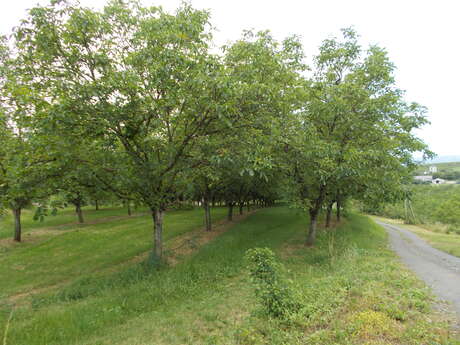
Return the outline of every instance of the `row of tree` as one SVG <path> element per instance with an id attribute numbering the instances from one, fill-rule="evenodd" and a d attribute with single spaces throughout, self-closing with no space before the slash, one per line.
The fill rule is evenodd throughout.
<path id="1" fill-rule="evenodd" d="M 373 46 L 365 50 L 359 45 L 356 33 L 350 29 L 342 30 L 343 37 L 324 40 L 310 67 L 306 65 L 302 45 L 295 36 L 278 43 L 268 32 L 245 32 L 241 39 L 216 51 L 213 46 L 209 13 L 184 5 L 172 15 L 157 7 L 142 7 L 137 2 L 111 1 L 99 12 L 68 1 L 52 1 L 50 5 L 35 7 L 8 38 L 3 39 L 0 50 L 1 107 L 0 112 L 0 199 L 4 209 L 11 209 L 16 219 L 16 240 L 20 240 L 20 212 L 33 201 L 43 204 L 54 194 L 63 194 L 79 210 L 85 198 L 95 200 L 113 197 L 149 207 L 153 222 L 153 253 L 162 257 L 163 214 L 173 203 L 199 199 L 204 206 L 207 229 L 211 230 L 210 202 L 226 203 L 231 213 L 235 205 L 242 207 L 254 200 L 267 205 L 283 198 L 310 214 L 307 243 L 314 244 L 318 217 L 324 209 L 329 220 L 334 203 L 339 215 L 345 201 L 350 198 L 381 201 L 397 198 L 405 181 L 410 178 L 413 151 L 429 153 L 425 145 L 411 133 L 426 122 L 423 107 L 403 101 L 403 92 L 395 87 L 394 68 L 383 49 Z"/>

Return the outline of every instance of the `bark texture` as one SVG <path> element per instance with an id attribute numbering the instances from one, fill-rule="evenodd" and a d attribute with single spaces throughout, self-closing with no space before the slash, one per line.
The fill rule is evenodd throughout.
<path id="1" fill-rule="evenodd" d="M 75 204 L 76 208 L 76 212 L 78 217 L 78 222 L 80 223 L 84 223 L 83 213 L 82 210 L 80 202 Z"/>
<path id="2" fill-rule="evenodd" d="M 336 207 L 337 209 L 336 214 L 337 222 L 340 222 L 341 218 L 341 212 L 342 204 L 340 195 L 339 192 L 337 196 Z"/>
<path id="3" fill-rule="evenodd" d="M 328 228 L 330 227 L 331 221 L 332 211 L 333 203 L 329 203 L 327 209 L 326 214 L 326 218 L 325 227 Z"/>
<path id="4" fill-rule="evenodd" d="M 203 207 L 205 212 L 205 221 L 206 231 L 212 231 L 211 212 L 209 201 L 207 198 L 205 198 L 203 203 Z"/>
<path id="5" fill-rule="evenodd" d="M 21 220 L 21 208 L 16 208 L 12 210 L 12 211 L 14 219 L 14 230 L 15 228 L 14 235 L 14 241 L 19 242 L 21 242 L 22 231 Z"/>
<path id="6" fill-rule="evenodd" d="M 163 230 L 163 216 L 164 212 L 160 209 L 154 209 L 153 211 L 152 209 L 152 214 L 154 225 L 154 231 L 153 238 L 154 244 L 153 248 L 154 256 L 159 259 L 161 259 L 163 254 L 162 232 Z"/>
<path id="7" fill-rule="evenodd" d="M 316 238 L 317 226 L 317 220 L 319 211 L 314 210 L 310 210 L 310 221 L 308 234 L 306 244 L 308 246 L 313 246 L 315 242 Z"/>
<path id="8" fill-rule="evenodd" d="M 232 221 L 233 219 L 233 208 L 234 204 L 235 203 L 232 202 L 228 203 L 228 213 L 227 217 L 228 221 Z"/>

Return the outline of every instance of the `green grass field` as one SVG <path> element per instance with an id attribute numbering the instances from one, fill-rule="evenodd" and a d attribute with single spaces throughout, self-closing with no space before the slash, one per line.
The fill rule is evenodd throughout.
<path id="1" fill-rule="evenodd" d="M 9 278 L 0 280 L 0 297 L 12 294 L 21 294 L 72 280 L 77 277 L 81 278 L 87 275 L 105 271 L 124 263 L 132 258 L 149 250 L 151 246 L 152 220 L 150 215 L 136 215 L 122 219 L 116 218 L 112 219 L 108 218 L 103 223 L 81 225 L 77 224 L 68 225 L 69 211 L 50 219 L 55 228 L 47 226 L 49 222 L 37 223 L 35 228 L 30 229 L 29 236 L 25 235 L 25 243 L 2 246 L 0 250 L 3 254 L 0 258 L 0 276 Z M 202 226 L 203 220 L 202 209 L 196 209 L 192 211 L 175 211 L 167 213 L 165 220 L 165 241 Z M 121 216 L 121 209 L 110 209 L 100 213 L 89 213 L 89 220 L 101 217 L 109 217 Z M 214 220 L 222 220 L 225 214 L 225 208 L 218 208 L 214 210 Z M 25 224 L 29 224 L 29 219 L 25 218 Z M 64 226 L 59 226 L 59 220 Z M 42 224 L 43 228 L 37 226 Z"/>
<path id="2" fill-rule="evenodd" d="M 77 217 L 74 208 L 59 209 L 56 216 L 49 215 L 42 221 L 33 220 L 34 210 L 32 209 L 24 209 L 22 212 L 22 216 L 21 220 L 24 234 L 28 233 L 35 230 L 51 228 L 54 230 L 59 230 L 74 229 L 77 224 Z M 104 207 L 97 211 L 92 207 L 84 207 L 83 210 L 85 222 L 84 224 L 79 225 L 79 227 L 84 227 L 98 221 L 108 221 L 112 218 L 128 217 L 127 210 L 119 207 Z M 0 239 L 5 238 L 12 237 L 13 231 L 13 218 L 7 213 L 5 217 L 0 217 Z M 136 210 L 133 210 L 133 215 L 147 214 L 148 210 L 145 208 L 140 208 Z"/>
<path id="3" fill-rule="evenodd" d="M 142 262 L 130 262 L 131 258 L 150 248 L 150 223 L 146 216 L 100 223 L 81 228 L 75 227 L 59 235 L 51 234 L 41 240 L 7 248 L 1 255 L 0 264 L 0 281 L 0 336 L 9 323 L 9 329 L 4 344 L 24 345 L 101 344 L 131 345 L 148 344 L 434 344 L 457 344 L 444 321 L 430 309 L 431 294 L 410 272 L 403 268 L 393 253 L 388 249 L 385 232 L 367 217 L 354 215 L 336 229 L 320 231 L 317 246 L 307 249 L 303 244 L 307 219 L 286 206 L 259 210 L 189 255 L 184 256 L 176 265 L 153 268 Z M 286 278 L 291 279 L 305 312 L 289 322 L 272 319 L 261 313 L 248 278 L 244 256 L 246 250 L 254 247 L 268 247 L 274 250 L 286 269 Z M 165 220 L 167 240 L 178 237 L 202 226 L 202 210 L 170 212 Z M 215 220 L 224 217 L 224 209 L 215 210 Z M 17 296 L 30 290 L 36 289 L 36 293 Z"/>

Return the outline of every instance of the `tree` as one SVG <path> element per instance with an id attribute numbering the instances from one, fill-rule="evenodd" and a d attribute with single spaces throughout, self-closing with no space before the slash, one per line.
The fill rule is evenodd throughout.
<path id="1" fill-rule="evenodd" d="M 276 41 L 268 32 L 254 32 L 246 31 L 240 40 L 224 47 L 224 65 L 233 89 L 233 106 L 232 110 L 237 121 L 232 122 L 230 130 L 223 135 L 214 136 L 200 142 L 194 152 L 194 158 L 197 163 L 195 182 L 204 206 L 207 229 L 211 229 L 209 201 L 213 196 L 217 196 L 228 205 L 228 220 L 232 220 L 235 206 L 239 206 L 239 212 L 242 213 L 244 204 L 249 202 L 250 196 L 256 194 L 253 188 L 262 179 L 267 180 L 275 166 L 272 148 L 280 134 L 280 125 L 294 108 L 300 74 L 305 68 L 302 62 L 303 56 L 300 43 L 296 37 L 291 37 L 281 42 Z"/>
<path id="2" fill-rule="evenodd" d="M 329 39 L 324 41 L 315 60 L 312 78 L 305 83 L 305 100 L 303 110 L 298 113 L 296 125 L 292 126 L 287 158 L 291 183 L 291 199 L 310 213 L 310 223 L 306 244 L 313 245 L 315 241 L 318 216 L 325 205 L 337 202 L 337 210 L 340 211 L 341 205 L 347 197 L 365 198 L 375 194 L 383 200 L 390 199 L 401 192 L 401 187 L 411 168 L 415 166 L 412 162 L 412 152 L 426 150 L 426 146 L 412 134 L 412 130 L 426 123 L 424 115 L 424 108 L 416 104 L 407 104 L 403 99 L 403 93 L 394 86 L 393 72 L 394 68 L 383 49 L 373 46 L 364 52 L 358 43 L 356 32 L 346 28 L 343 32 L 343 40 Z"/>
<path id="3" fill-rule="evenodd" d="M 161 8 L 143 8 L 133 2 L 126 3 L 110 2 L 101 13 L 64 2 L 56 2 L 47 7 L 37 7 L 31 10 L 29 17 L 16 32 L 17 48 L 29 75 L 38 90 L 42 85 L 40 102 L 48 102 L 41 115 L 44 123 L 51 122 L 56 130 L 74 137 L 82 136 L 99 142 L 104 148 L 107 155 L 112 155 L 122 161 L 111 167 L 116 175 L 123 179 L 130 194 L 150 208 L 154 224 L 154 256 L 162 257 L 163 214 L 168 204 L 174 200 L 184 172 L 193 168 L 190 158 L 190 151 L 198 142 L 211 135 L 227 131 L 230 124 L 242 120 L 241 116 L 228 110 L 232 107 L 230 82 L 218 57 L 208 52 L 210 38 L 208 13 L 184 5 L 173 15 L 163 12 Z M 88 165 L 98 165 L 97 161 L 90 161 Z"/>
<path id="4" fill-rule="evenodd" d="M 14 240 L 20 243 L 22 234 L 21 213 L 23 208 L 30 205 L 33 200 L 45 197 L 48 192 L 46 183 L 55 173 L 54 167 L 55 161 L 46 149 L 48 147 L 49 141 L 31 128 L 32 118 L 36 112 L 36 108 L 31 101 L 34 96 L 33 92 L 21 83 L 20 66 L 8 48 L 5 38 L 2 38 L 0 44 L 0 137 L 1 141 L 0 152 L 0 209 L 11 209 L 14 220 Z"/>

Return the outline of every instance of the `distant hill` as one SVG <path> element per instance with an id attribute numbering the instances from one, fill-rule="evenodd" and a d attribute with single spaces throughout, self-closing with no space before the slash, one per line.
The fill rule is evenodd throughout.
<path id="1" fill-rule="evenodd" d="M 427 164 L 443 163 L 460 162 L 460 155 L 448 155 L 444 156 L 438 156 L 431 160 L 425 161 L 422 163 Z"/>
<path id="2" fill-rule="evenodd" d="M 414 175 L 432 175 L 435 177 L 439 177 L 444 179 L 456 181 L 460 181 L 460 161 L 454 162 L 450 162 L 432 163 L 426 163 L 418 167 L 414 173 Z M 429 166 L 434 166 L 437 168 L 437 172 L 433 173 L 428 170 Z"/>

